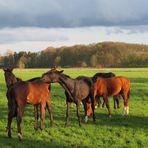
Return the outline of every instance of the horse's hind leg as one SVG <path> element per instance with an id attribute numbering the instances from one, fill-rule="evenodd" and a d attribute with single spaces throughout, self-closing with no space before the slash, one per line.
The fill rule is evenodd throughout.
<path id="1" fill-rule="evenodd" d="M 50 125 L 53 126 L 53 116 L 52 107 L 50 101 L 49 100 L 46 102 L 47 104 L 48 111 L 50 115 Z"/>
<path id="2" fill-rule="evenodd" d="M 87 123 L 88 119 L 88 117 L 87 110 L 88 112 L 87 108 L 87 104 L 85 99 L 82 101 L 83 103 L 85 115 L 85 123 Z"/>
<path id="3" fill-rule="evenodd" d="M 8 137 L 11 138 L 11 126 L 13 115 L 11 109 L 8 114 L 8 120 L 7 127 L 8 133 Z"/>
<path id="4" fill-rule="evenodd" d="M 43 130 L 44 126 L 44 122 L 45 114 L 45 110 L 46 104 L 44 103 L 43 102 L 40 106 L 40 121 L 41 119 L 40 129 Z"/>
<path id="5" fill-rule="evenodd" d="M 20 106 L 22 107 L 18 107 L 17 110 L 17 124 L 18 136 L 18 140 L 21 141 L 22 139 L 21 125 L 23 113 L 24 113 L 24 106 Z"/>
<path id="6" fill-rule="evenodd" d="M 38 128 L 38 105 L 34 105 L 34 112 L 35 120 L 34 129 L 37 130 Z"/>
<path id="7" fill-rule="evenodd" d="M 77 109 L 77 114 L 79 125 L 80 126 L 81 126 L 80 117 L 80 101 L 77 101 L 76 105 Z"/>
<path id="8" fill-rule="evenodd" d="M 91 103 L 92 101 L 91 105 L 93 114 L 93 120 L 95 123 L 96 119 L 94 111 L 94 100 L 93 89 L 90 93 Z"/>
<path id="9" fill-rule="evenodd" d="M 104 96 L 106 97 L 103 97 L 104 100 L 107 108 L 108 110 L 109 117 L 111 117 L 111 113 L 109 103 L 108 97 Z"/>
<path id="10" fill-rule="evenodd" d="M 124 100 L 124 115 L 128 115 L 129 113 L 128 99 L 128 94 L 124 92 L 122 95 Z"/>
<path id="11" fill-rule="evenodd" d="M 67 127 L 69 122 L 69 118 L 70 106 L 71 103 L 67 101 L 66 102 L 66 107 L 67 105 L 66 114 L 66 118 L 65 127 Z"/>
<path id="12" fill-rule="evenodd" d="M 113 96 L 114 102 L 114 109 L 120 108 L 119 103 L 119 95 L 115 95 L 117 96 Z"/>

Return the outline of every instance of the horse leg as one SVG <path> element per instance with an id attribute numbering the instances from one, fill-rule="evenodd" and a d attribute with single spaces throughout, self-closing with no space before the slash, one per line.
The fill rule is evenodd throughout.
<path id="1" fill-rule="evenodd" d="M 104 108 L 105 102 L 103 98 L 103 101 L 102 108 Z"/>
<path id="2" fill-rule="evenodd" d="M 45 114 L 45 110 L 46 104 L 45 103 L 41 103 L 40 108 L 40 118 L 41 122 L 40 125 L 40 129 L 43 130 L 44 126 L 44 122 Z"/>
<path id="3" fill-rule="evenodd" d="M 120 108 L 120 95 L 118 95 L 116 100 L 117 108 Z"/>
<path id="4" fill-rule="evenodd" d="M 80 101 L 77 101 L 76 105 L 77 109 L 77 114 L 79 125 L 80 126 L 81 126 L 80 115 Z"/>
<path id="5" fill-rule="evenodd" d="M 66 118 L 65 127 L 67 127 L 69 122 L 69 117 L 70 107 L 71 103 L 67 101 L 66 102 L 66 107 L 67 105 L 66 112 Z"/>
<path id="6" fill-rule="evenodd" d="M 90 95 L 91 100 L 91 104 L 93 115 L 93 120 L 95 123 L 96 119 L 94 111 L 94 99 L 93 90 L 91 90 Z"/>
<path id="7" fill-rule="evenodd" d="M 17 124 L 18 136 L 18 140 L 21 141 L 22 139 L 21 125 L 23 113 L 24 113 L 24 107 L 22 106 L 20 107 L 18 107 L 17 110 Z"/>
<path id="8" fill-rule="evenodd" d="M 128 94 L 124 92 L 123 94 L 124 104 L 124 115 L 126 115 L 126 117 L 129 113 L 128 99 Z"/>
<path id="9" fill-rule="evenodd" d="M 8 137 L 11 138 L 11 126 L 13 115 L 11 111 L 9 111 L 8 116 L 7 131 L 8 129 Z"/>
<path id="10" fill-rule="evenodd" d="M 101 98 L 98 96 L 97 95 L 98 101 L 98 107 L 100 107 L 101 103 Z"/>
<path id="11" fill-rule="evenodd" d="M 108 97 L 106 96 L 102 98 L 104 99 L 107 109 L 108 109 L 109 118 L 110 116 L 111 118 L 111 113 L 109 103 Z"/>
<path id="12" fill-rule="evenodd" d="M 47 104 L 48 111 L 50 115 L 50 124 L 52 128 L 53 125 L 53 114 L 51 104 L 49 100 L 46 102 Z"/>
<path id="13" fill-rule="evenodd" d="M 37 130 L 38 128 L 38 105 L 34 105 L 34 112 L 35 120 L 34 129 Z"/>
<path id="14" fill-rule="evenodd" d="M 117 109 L 117 105 L 118 103 L 117 102 L 118 98 L 117 96 L 113 96 L 114 104 L 114 109 Z M 116 104 L 116 103 L 117 103 L 117 104 Z"/>
<path id="15" fill-rule="evenodd" d="M 87 110 L 88 112 L 87 108 L 87 104 L 85 99 L 82 101 L 83 103 L 85 115 L 85 119 L 84 120 L 86 124 L 88 120 L 88 115 Z"/>

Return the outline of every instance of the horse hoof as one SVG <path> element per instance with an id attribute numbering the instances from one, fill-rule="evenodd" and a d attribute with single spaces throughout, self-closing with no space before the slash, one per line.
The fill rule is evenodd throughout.
<path id="1" fill-rule="evenodd" d="M 19 132 L 18 135 L 18 139 L 20 143 L 22 140 L 22 136 Z"/>
<path id="2" fill-rule="evenodd" d="M 109 115 L 109 118 L 111 118 L 111 115 Z"/>
<path id="3" fill-rule="evenodd" d="M 88 116 L 85 116 L 84 122 L 87 123 L 88 119 Z"/>
<path id="4" fill-rule="evenodd" d="M 68 126 L 67 122 L 66 124 L 65 122 L 65 128 L 69 127 Z"/>
<path id="5" fill-rule="evenodd" d="M 39 127 L 34 127 L 34 131 L 35 129 L 37 132 L 38 128 Z"/>
<path id="6" fill-rule="evenodd" d="M 51 123 L 50 126 L 53 127 L 53 123 Z"/>
<path id="7" fill-rule="evenodd" d="M 11 133 L 8 132 L 8 137 L 11 138 Z"/>

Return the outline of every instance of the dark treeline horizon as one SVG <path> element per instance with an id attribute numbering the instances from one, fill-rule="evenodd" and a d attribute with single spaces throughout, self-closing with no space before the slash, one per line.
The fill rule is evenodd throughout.
<path id="1" fill-rule="evenodd" d="M 0 59 L 1 67 L 6 67 L 27 68 L 47 68 L 55 66 L 66 67 L 95 67 L 99 68 L 104 67 L 114 67 L 112 68 L 121 67 L 148 67 L 148 45 L 135 44 L 131 44 L 118 42 L 103 42 L 101 43 L 92 44 L 86 45 L 76 45 L 68 47 L 65 46 L 57 48 L 52 47 L 48 47 L 48 48 L 40 52 L 27 52 L 23 51 L 16 53 L 17 52 L 11 53 L 11 52 L 4 56 L 1 56 Z"/>

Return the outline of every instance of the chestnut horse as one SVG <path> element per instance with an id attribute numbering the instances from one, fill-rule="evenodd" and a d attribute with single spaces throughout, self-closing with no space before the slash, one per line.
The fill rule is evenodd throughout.
<path id="1" fill-rule="evenodd" d="M 109 117 L 111 117 L 111 113 L 109 105 L 109 99 L 107 99 L 111 96 L 115 96 L 119 94 L 123 97 L 124 103 L 124 114 L 127 115 L 128 115 L 129 111 L 128 101 L 130 93 L 130 80 L 128 78 L 124 77 L 121 77 L 117 76 L 119 77 L 105 78 L 97 78 L 96 82 L 94 84 L 94 96 L 104 97 L 103 98 L 109 113 Z"/>
<path id="2" fill-rule="evenodd" d="M 66 102 L 67 106 L 66 115 L 66 121 L 65 126 L 67 126 L 69 121 L 69 111 L 70 105 L 73 101 L 76 105 L 77 109 L 77 114 L 79 125 L 80 126 L 81 126 L 80 117 L 80 106 L 81 102 L 82 102 L 88 98 L 90 98 L 92 103 L 91 105 L 93 113 L 93 119 L 95 122 L 94 106 L 94 102 L 93 87 L 93 83 L 91 79 L 87 77 L 83 76 L 79 77 L 75 79 L 73 79 L 68 76 L 64 74 L 63 75 L 63 71 L 59 71 L 55 69 L 52 69 L 42 75 L 42 81 L 48 83 L 52 83 L 56 82 L 60 83 L 65 90 L 66 92 Z M 85 116 L 87 119 L 87 110 L 85 101 L 84 102 Z"/>
<path id="3" fill-rule="evenodd" d="M 95 84 L 96 79 L 101 77 L 102 78 L 109 78 L 117 76 L 113 73 L 111 72 L 108 73 L 96 73 L 92 78 L 92 79 Z M 119 102 L 120 96 L 121 95 L 116 95 L 118 96 L 113 96 L 114 102 L 114 109 L 119 108 L 120 108 Z M 91 101 L 90 99 L 87 103 L 87 115 L 90 116 L 92 115 L 91 102 Z M 97 96 L 93 99 L 95 99 L 94 102 L 95 107 L 96 109 L 98 105 L 99 107 L 101 103 L 101 100 L 99 96 Z M 104 107 L 105 102 L 103 101 L 102 107 Z"/>
<path id="4" fill-rule="evenodd" d="M 100 77 L 103 78 L 109 78 L 117 76 L 113 73 L 111 72 L 107 73 L 97 73 L 92 77 L 93 83 L 94 81 L 94 84 L 98 77 L 99 79 Z M 120 95 L 115 95 L 117 96 L 113 96 L 114 102 L 114 109 L 119 108 L 120 108 L 119 99 L 120 101 Z M 99 96 L 96 96 L 94 103 L 95 101 L 95 108 L 97 107 L 97 103 L 99 107 L 101 103 L 101 100 Z M 104 107 L 105 102 L 103 102 L 102 107 Z"/>
<path id="5" fill-rule="evenodd" d="M 53 121 L 52 109 L 51 106 L 50 99 L 49 84 L 44 83 L 38 78 L 34 78 L 28 81 L 17 81 L 17 80 L 12 72 L 12 70 L 8 70 L 4 69 L 5 73 L 5 77 L 6 83 L 10 82 L 14 82 L 8 87 L 7 95 L 8 101 L 8 110 L 9 108 L 8 117 L 8 126 L 7 124 L 8 132 L 8 136 L 11 137 L 11 125 L 12 119 L 13 117 L 17 117 L 17 121 L 18 135 L 19 140 L 21 140 L 22 139 L 21 126 L 20 126 L 24 112 L 25 107 L 27 103 L 32 104 L 35 106 L 35 128 L 39 127 L 38 126 L 37 124 L 38 116 L 38 105 L 40 105 L 41 119 L 41 123 L 40 128 L 43 129 L 44 127 L 44 121 L 45 111 L 46 105 L 47 105 L 49 113 L 50 113 L 51 125 L 52 127 Z"/>

